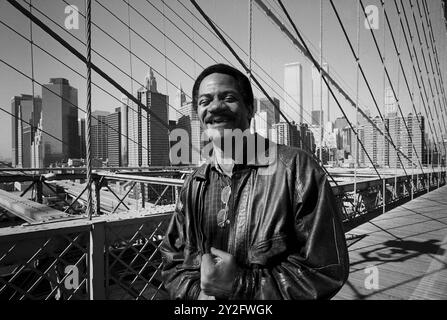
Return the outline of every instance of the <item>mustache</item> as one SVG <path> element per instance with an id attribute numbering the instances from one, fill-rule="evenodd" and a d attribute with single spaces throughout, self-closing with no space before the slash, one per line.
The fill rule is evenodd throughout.
<path id="1" fill-rule="evenodd" d="M 212 122 L 214 118 L 228 118 L 229 120 L 233 120 L 236 118 L 234 114 L 234 113 L 229 110 L 225 109 L 219 111 L 215 111 L 206 115 L 204 118 L 204 122 L 207 123 Z"/>

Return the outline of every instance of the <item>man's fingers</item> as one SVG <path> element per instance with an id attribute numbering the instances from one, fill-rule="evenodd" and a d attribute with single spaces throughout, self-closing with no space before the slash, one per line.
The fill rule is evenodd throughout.
<path id="1" fill-rule="evenodd" d="M 213 247 L 211 247 L 210 253 L 222 259 L 223 260 L 228 260 L 232 255 L 230 253 L 217 249 Z"/>
<path id="2" fill-rule="evenodd" d="M 209 266 L 214 265 L 214 262 L 211 254 L 205 254 L 202 256 L 201 265 L 204 266 Z"/>
<path id="3" fill-rule="evenodd" d="M 202 256 L 201 265 L 201 273 L 202 279 L 212 273 L 215 267 L 215 263 L 213 258 L 211 254 L 205 254 Z"/>

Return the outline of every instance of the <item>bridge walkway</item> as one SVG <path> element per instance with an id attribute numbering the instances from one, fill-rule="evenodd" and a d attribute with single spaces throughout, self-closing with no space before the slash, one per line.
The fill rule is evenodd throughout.
<path id="1" fill-rule="evenodd" d="M 421 196 L 374 219 L 348 232 L 346 236 L 349 248 L 350 264 L 350 276 L 346 284 L 334 299 L 339 300 L 379 299 L 383 300 L 422 299 L 447 299 L 447 185 Z"/>

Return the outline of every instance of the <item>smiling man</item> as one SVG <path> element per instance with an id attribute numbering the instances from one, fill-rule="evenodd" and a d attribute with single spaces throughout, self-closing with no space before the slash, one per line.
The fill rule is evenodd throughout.
<path id="1" fill-rule="evenodd" d="M 208 67 L 200 74 L 193 86 L 193 103 L 203 127 L 212 141 L 213 151 L 210 161 L 197 169 L 186 179 L 161 248 L 164 263 L 162 273 L 166 288 L 173 299 L 306 299 L 331 298 L 343 285 L 347 279 L 349 270 L 347 250 L 339 212 L 325 173 L 309 154 L 299 149 L 274 144 L 248 132 L 253 113 L 253 92 L 248 78 L 238 70 L 226 65 L 220 64 Z M 261 153 L 275 154 L 274 160 Z M 241 141 L 233 138 L 242 135 Z M 243 134 L 235 135 L 235 131 Z"/>

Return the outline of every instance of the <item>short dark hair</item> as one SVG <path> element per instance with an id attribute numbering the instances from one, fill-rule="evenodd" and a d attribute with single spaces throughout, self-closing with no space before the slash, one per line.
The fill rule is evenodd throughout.
<path id="1" fill-rule="evenodd" d="M 208 67 L 201 72 L 195 81 L 193 86 L 192 93 L 192 100 L 193 108 L 197 111 L 198 103 L 198 93 L 200 85 L 204 78 L 211 74 L 218 73 L 222 74 L 226 74 L 233 77 L 236 81 L 238 88 L 240 94 L 241 94 L 244 104 L 249 108 L 251 113 L 253 113 L 254 105 L 253 106 L 254 99 L 251 84 L 247 76 L 245 76 L 242 72 L 235 68 L 225 64 L 216 64 Z"/>

